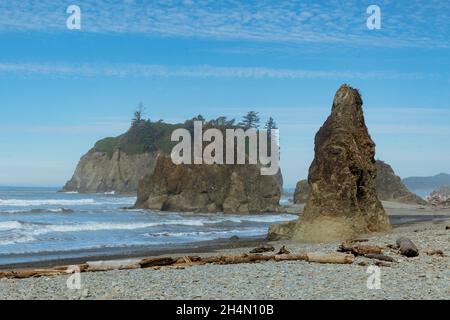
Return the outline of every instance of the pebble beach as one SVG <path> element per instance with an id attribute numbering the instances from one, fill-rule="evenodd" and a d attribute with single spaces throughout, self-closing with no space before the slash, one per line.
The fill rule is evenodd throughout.
<path id="1" fill-rule="evenodd" d="M 352 299 L 450 299 L 450 231 L 446 228 L 450 223 L 450 219 L 437 222 L 424 222 L 396 228 L 389 234 L 367 236 L 365 243 L 384 247 L 394 244 L 399 237 L 407 237 L 415 243 L 420 252 L 419 257 L 407 258 L 389 249 L 384 250 L 384 254 L 391 256 L 397 261 L 379 267 L 380 275 L 380 289 L 374 289 L 367 286 L 369 276 L 368 267 L 374 265 L 375 260 L 358 256 L 353 264 L 323 264 L 300 261 L 266 262 L 246 264 L 222 265 L 209 264 L 186 267 L 168 267 L 81 273 L 81 289 L 67 289 L 67 280 L 69 276 L 61 276 L 19 279 L 0 279 L 0 299 L 187 299 Z M 287 241 L 270 242 L 277 250 L 284 244 L 292 253 L 309 252 L 335 252 L 340 243 L 316 244 L 300 244 Z M 249 252 L 253 248 L 241 247 L 197 254 L 200 256 L 225 255 Z M 435 250 L 441 250 L 445 255 L 430 255 L 426 253 Z"/>

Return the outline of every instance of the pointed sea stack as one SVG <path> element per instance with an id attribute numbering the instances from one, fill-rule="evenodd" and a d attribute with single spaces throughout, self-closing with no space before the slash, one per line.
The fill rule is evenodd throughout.
<path id="1" fill-rule="evenodd" d="M 375 144 L 372 140 L 366 127 L 362 108 L 362 100 L 358 91 L 344 84 L 337 92 L 334 99 L 331 114 L 315 136 L 315 157 L 309 169 L 308 181 L 311 191 L 306 204 L 304 212 L 297 224 L 293 236 L 293 240 L 316 241 L 331 241 L 351 238 L 364 233 L 386 231 L 390 229 L 390 224 L 377 194 L 375 182 L 376 175 L 375 158 Z"/>
<path id="2" fill-rule="evenodd" d="M 366 127 L 362 107 L 362 100 L 358 91 L 344 84 L 336 93 L 333 104 L 331 114 L 315 136 L 315 157 L 309 169 L 308 183 L 311 190 L 303 213 L 298 222 L 279 226 L 273 226 L 269 231 L 269 239 L 279 238 L 277 232 L 290 232 L 289 238 L 300 241 L 321 242 L 349 239 L 365 233 L 386 231 L 390 229 L 390 224 L 377 194 L 375 182 L 376 175 L 375 158 L 375 145 L 370 136 Z"/>

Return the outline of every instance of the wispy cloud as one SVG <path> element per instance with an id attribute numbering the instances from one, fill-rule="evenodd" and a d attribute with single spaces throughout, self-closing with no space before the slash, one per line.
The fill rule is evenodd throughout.
<path id="1" fill-rule="evenodd" d="M 106 135 L 111 134 L 117 135 L 123 132 L 129 128 L 129 123 L 125 122 L 115 122 L 111 123 L 107 122 L 78 125 L 51 125 L 29 124 L 25 125 L 17 124 L 0 124 L 0 133 L 9 134 L 13 133 L 30 134 L 70 134 L 81 135 L 104 134 Z"/>
<path id="2" fill-rule="evenodd" d="M 327 79 L 394 79 L 413 80 L 427 78 L 435 78 L 439 75 L 433 74 L 408 73 L 373 71 L 374 72 L 342 71 L 321 71 L 294 69 L 280 69 L 260 67 L 225 67 L 204 65 L 194 66 L 173 66 L 138 64 L 116 64 L 112 65 L 96 64 L 68 65 L 23 63 L 0 63 L 0 75 L 10 74 L 29 75 L 95 77 L 182 77 L 209 78 L 221 78 L 225 77 L 240 78 L 267 78 L 290 79 L 306 79 L 310 78 Z"/>
<path id="3" fill-rule="evenodd" d="M 250 0 L 246 1 L 228 0 L 219 1 L 207 0 L 171 1 L 155 0 L 151 1 L 137 0 L 114 1 L 108 0 L 65 0 L 61 1 L 43 0 L 39 1 L 25 0 L 0 0 L 0 32 L 19 31 L 41 31 L 60 32 L 65 30 L 65 23 L 67 16 L 65 10 L 69 4 L 78 4 L 82 10 L 82 32 L 123 34 L 121 33 L 143 34 L 151 36 L 220 39 L 236 39 L 254 41 L 276 41 L 300 43 L 305 42 L 315 42 L 333 44 L 352 44 L 372 46 L 411 47 L 449 47 L 450 29 L 450 2 L 438 0 L 421 1 L 417 0 L 407 1 L 407 8 L 404 1 L 375 0 L 382 9 L 382 30 L 374 32 L 366 28 L 366 9 L 373 1 L 360 1 L 356 0 L 342 1 L 329 0 L 320 2 L 312 0 L 290 1 Z"/>

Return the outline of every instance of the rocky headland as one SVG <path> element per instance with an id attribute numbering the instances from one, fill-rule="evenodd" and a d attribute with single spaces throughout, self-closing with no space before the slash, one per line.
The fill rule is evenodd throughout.
<path id="1" fill-rule="evenodd" d="M 95 193 L 116 192 L 114 193 L 136 194 L 139 182 L 146 174 L 153 172 L 158 154 L 170 152 L 172 145 L 170 138 L 170 134 L 175 128 L 183 126 L 183 124 L 169 124 L 161 121 L 155 122 L 148 120 L 141 119 L 140 116 L 134 119 L 130 128 L 127 132 L 117 137 L 111 137 L 105 138 L 95 143 L 94 147 L 81 157 L 73 176 L 62 189 L 63 192 Z"/>

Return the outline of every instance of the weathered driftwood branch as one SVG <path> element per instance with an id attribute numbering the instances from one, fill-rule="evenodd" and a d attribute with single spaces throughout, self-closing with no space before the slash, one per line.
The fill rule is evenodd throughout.
<path id="1" fill-rule="evenodd" d="M 369 253 L 364 255 L 364 257 L 366 257 L 370 259 L 374 259 L 379 260 L 391 262 L 395 262 L 397 261 L 393 258 L 389 256 L 382 254 L 377 254 Z"/>
<path id="2" fill-rule="evenodd" d="M 163 257 L 147 258 L 139 260 L 126 260 L 89 262 L 85 264 L 76 265 L 81 272 L 89 272 L 130 269 L 147 268 L 158 268 L 167 266 L 180 267 L 207 264 L 228 264 L 255 263 L 267 261 L 307 261 L 313 263 L 323 263 L 346 264 L 353 263 L 355 258 L 353 254 L 333 253 L 311 253 L 289 254 L 272 254 L 268 255 L 258 254 L 249 254 L 245 253 L 240 255 L 200 257 L 198 256 L 184 256 L 175 258 L 169 257 Z M 68 270 L 69 266 L 60 266 L 55 268 L 47 269 L 17 270 L 0 272 L 0 278 L 14 278 L 18 279 L 34 277 L 63 275 L 69 274 Z"/>
<path id="3" fill-rule="evenodd" d="M 407 257 L 415 257 L 419 255 L 419 250 L 411 240 L 407 238 L 398 238 L 396 242 L 397 245 L 401 254 Z"/>
<path id="4" fill-rule="evenodd" d="M 275 248 L 273 246 L 269 245 L 262 245 L 250 251 L 250 253 L 258 253 L 271 252 L 275 251 Z"/>
<path id="5" fill-rule="evenodd" d="M 350 264 L 354 262 L 355 258 L 356 257 L 352 254 L 332 253 L 325 254 L 321 253 L 308 253 L 306 254 L 308 262 L 325 263 L 346 264 Z"/>
<path id="6" fill-rule="evenodd" d="M 166 266 L 175 264 L 178 260 L 170 257 L 159 257 L 155 258 L 150 258 L 142 259 L 139 263 L 140 267 L 142 268 L 146 268 L 158 266 Z"/>
<path id="7" fill-rule="evenodd" d="M 430 250 L 425 253 L 430 256 L 435 256 L 444 257 L 445 255 L 443 251 L 441 250 Z"/>
<path id="8" fill-rule="evenodd" d="M 338 251 L 341 252 L 347 252 L 351 253 L 356 256 L 364 255 L 369 254 L 382 254 L 382 248 L 378 246 L 370 245 L 354 245 L 348 242 L 344 242 L 339 246 Z"/>

